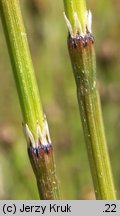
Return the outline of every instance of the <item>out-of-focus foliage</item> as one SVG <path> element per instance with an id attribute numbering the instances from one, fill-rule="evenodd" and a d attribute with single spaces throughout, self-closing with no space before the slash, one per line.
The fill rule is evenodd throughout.
<path id="1" fill-rule="evenodd" d="M 62 199 L 94 199 L 94 193 L 87 156 L 83 134 L 81 124 L 76 96 L 75 83 L 67 50 L 66 39 L 67 31 L 63 16 L 63 6 L 62 1 L 45 0 L 21 0 L 20 2 L 26 28 L 34 66 L 42 100 L 43 107 L 48 119 L 52 140 L 55 150 L 57 168 L 57 172 L 60 184 Z M 120 198 L 120 170 L 119 166 L 120 144 L 120 89 L 120 39 L 120 15 L 120 1 L 109 0 L 103 1 L 87 0 L 89 7 L 93 14 L 93 28 L 96 44 L 98 85 L 100 92 L 106 133 L 115 183 L 118 197 Z M 3 31 L 1 24 L 0 25 L 0 114 L 0 199 L 39 199 L 35 180 L 28 158 L 26 148 L 26 142 L 22 130 L 22 118 L 15 86 Z"/>

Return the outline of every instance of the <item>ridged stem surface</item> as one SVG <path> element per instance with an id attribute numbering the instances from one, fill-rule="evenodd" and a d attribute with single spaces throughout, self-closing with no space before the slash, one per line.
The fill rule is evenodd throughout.
<path id="1" fill-rule="evenodd" d="M 77 94 L 80 111 L 81 117 L 86 143 L 92 175 L 95 191 L 96 197 L 97 199 L 108 200 L 116 199 L 115 191 L 113 181 L 110 164 L 108 151 L 107 148 L 102 117 L 101 110 L 101 106 L 99 96 L 96 85 L 96 65 L 94 47 L 94 41 L 92 36 L 93 35 L 89 34 L 84 37 L 86 38 L 78 37 L 74 38 L 68 37 L 68 47 L 71 60 L 77 88 Z"/>
<path id="2" fill-rule="evenodd" d="M 37 125 L 39 125 L 39 129 L 41 130 L 42 136 L 46 136 L 45 139 L 48 140 L 47 138 L 46 129 L 43 118 L 44 117 L 41 104 L 38 88 L 31 59 L 30 53 L 28 45 L 27 38 L 23 22 L 19 4 L 19 0 L 0 0 L 0 13 L 7 43 L 9 54 L 11 61 L 15 80 L 22 112 L 25 127 L 30 129 L 26 131 L 27 133 L 28 149 L 29 156 L 36 178 L 39 192 L 41 199 L 59 199 L 58 187 L 58 183 L 57 183 L 53 148 L 48 141 L 48 145 L 42 143 L 38 136 L 37 131 Z M 35 148 L 35 142 L 39 145 Z"/>

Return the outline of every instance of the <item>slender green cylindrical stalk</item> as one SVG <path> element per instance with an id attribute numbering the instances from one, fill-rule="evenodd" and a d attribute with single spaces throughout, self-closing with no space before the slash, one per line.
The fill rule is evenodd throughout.
<path id="1" fill-rule="evenodd" d="M 12 65 L 15 80 L 22 112 L 24 121 L 24 126 L 27 139 L 28 143 L 28 150 L 29 156 L 36 178 L 41 199 L 58 199 L 58 186 L 56 178 L 55 169 L 54 157 L 52 144 L 51 143 L 47 121 L 43 114 L 40 98 L 34 72 L 30 54 L 26 34 L 25 29 L 23 24 L 22 17 L 18 0 L 0 0 L 0 12 L 7 43 Z"/>
<path id="2" fill-rule="evenodd" d="M 35 77 L 33 71 L 33 66 L 32 64 L 28 46 L 26 34 L 24 26 L 22 21 L 22 17 L 20 11 L 18 0 L 0 0 L 0 8 L 1 16 L 6 37 L 10 55 L 12 65 L 17 88 L 20 100 L 20 102 L 24 119 L 24 120 L 28 125 L 34 134 L 35 136 L 36 132 L 36 120 L 38 121 L 41 127 L 42 127 L 42 121 L 43 113 L 40 101 L 38 90 L 36 83 Z"/>
<path id="3" fill-rule="evenodd" d="M 91 29 L 91 12 L 84 11 L 82 19 L 82 25 L 81 20 L 77 14 L 77 9 L 72 8 L 72 13 L 71 11 L 71 7 L 69 8 L 69 0 L 64 0 L 65 4 L 68 5 L 69 13 L 66 11 L 65 17 L 70 33 L 68 39 L 68 48 L 75 78 L 77 90 L 77 94 L 80 111 L 84 133 L 89 159 L 93 181 L 95 190 L 96 198 L 106 200 L 112 199 L 116 199 L 116 196 L 113 181 L 108 153 L 105 136 L 101 111 L 101 106 L 97 89 L 96 84 L 96 64 L 94 46 L 94 40 Z M 76 24 L 74 29 L 74 25 L 70 21 L 69 15 L 73 14 L 74 23 L 78 23 Z M 70 0 L 75 3 L 80 2 L 82 5 L 83 0 L 78 1 Z"/>

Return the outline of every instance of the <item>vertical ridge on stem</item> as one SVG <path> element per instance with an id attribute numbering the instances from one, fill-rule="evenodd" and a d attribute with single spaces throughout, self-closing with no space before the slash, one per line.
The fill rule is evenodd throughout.
<path id="1" fill-rule="evenodd" d="M 48 126 L 46 118 L 44 116 L 41 103 L 40 97 L 36 80 L 33 67 L 31 58 L 25 30 L 20 9 L 19 0 L 0 0 L 0 13 L 5 35 L 12 66 L 14 76 L 15 80 L 20 103 L 23 116 L 23 121 L 24 121 L 23 125 L 25 133 L 27 140 L 27 144 L 29 158 L 34 172 L 36 177 L 39 193 L 41 199 L 59 199 L 58 182 L 56 177 L 56 173 L 54 157 L 54 153 L 50 138 Z"/>
<path id="2" fill-rule="evenodd" d="M 85 9 L 85 0 L 81 1 L 71 0 L 76 7 L 73 7 L 72 13 L 68 13 L 68 11 L 65 11 L 67 19 L 65 18 L 69 33 L 68 40 L 68 49 L 72 65 L 74 75 L 76 83 L 77 94 L 79 106 L 83 128 L 86 144 L 90 165 L 96 197 L 98 199 L 108 200 L 112 200 L 116 199 L 116 195 L 113 180 L 109 158 L 109 156 L 106 142 L 104 129 L 102 116 L 101 111 L 101 106 L 99 96 L 96 85 L 96 63 L 94 47 L 94 38 L 92 32 L 92 16 L 91 12 Z M 73 16 L 74 22 L 77 21 L 75 28 L 71 22 L 71 17 L 69 16 Z M 68 4 L 69 9 L 69 0 L 64 0 L 65 4 Z"/>

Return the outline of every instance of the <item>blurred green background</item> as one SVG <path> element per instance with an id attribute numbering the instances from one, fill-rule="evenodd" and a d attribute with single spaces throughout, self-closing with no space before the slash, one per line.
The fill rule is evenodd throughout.
<path id="1" fill-rule="evenodd" d="M 57 173 L 59 179 L 62 199 L 94 199 L 94 192 L 84 140 L 83 134 L 77 101 L 75 83 L 68 54 L 66 42 L 67 29 L 63 17 L 63 4 L 62 0 L 20 0 L 22 12 L 26 28 L 33 62 L 35 70 L 45 114 L 47 115 L 52 140 L 55 150 Z M 91 0 L 87 0 L 88 8 L 93 12 L 93 30 L 96 42 L 95 46 L 97 59 L 97 70 L 98 86 L 100 93 L 106 134 L 112 167 L 118 198 L 120 198 L 120 169 L 119 165 L 120 145 L 120 54 L 120 0 L 103 0 L 99 1 Z M 35 179 L 28 158 L 26 148 L 26 143 L 22 129 L 22 117 L 15 85 L 5 40 L 1 23 L 0 24 L 0 199 L 39 199 Z"/>

